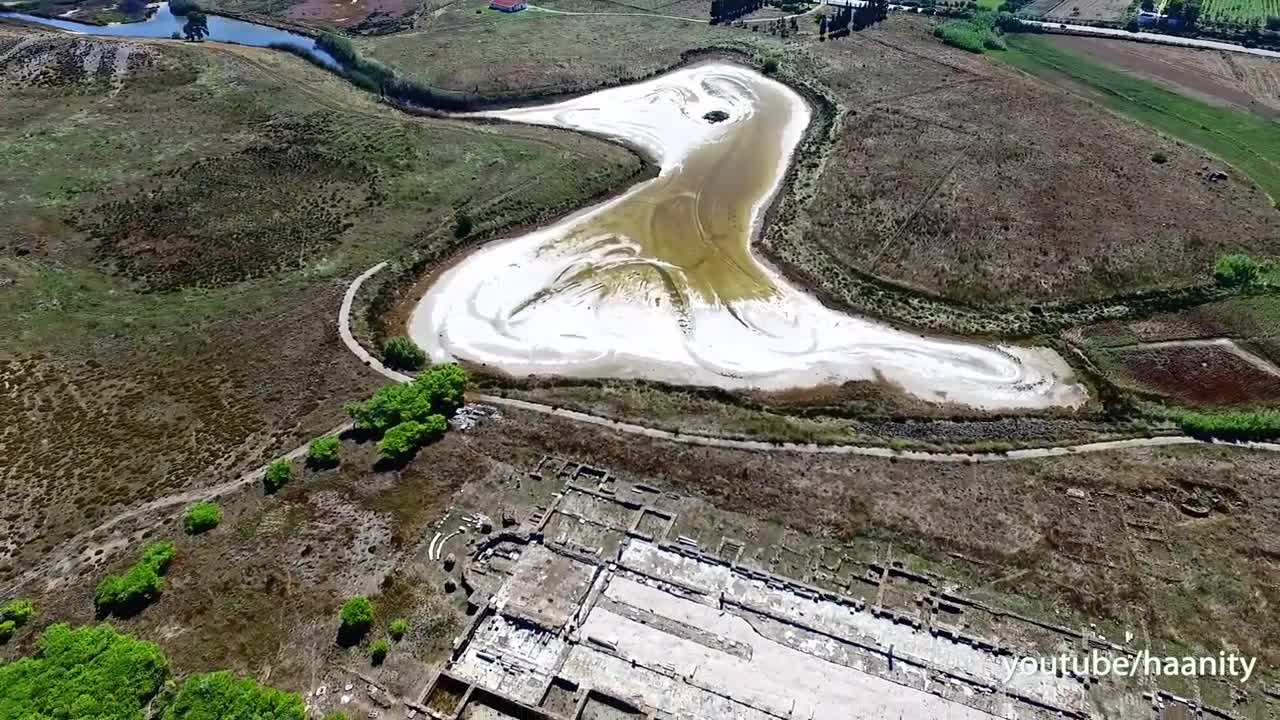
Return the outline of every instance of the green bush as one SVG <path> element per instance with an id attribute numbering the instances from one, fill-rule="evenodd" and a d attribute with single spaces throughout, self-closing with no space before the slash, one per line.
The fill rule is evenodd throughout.
<path id="1" fill-rule="evenodd" d="M 408 633 L 409 624 L 406 618 L 396 618 L 388 626 L 389 633 L 393 640 L 399 641 Z"/>
<path id="2" fill-rule="evenodd" d="M 370 645 L 369 654 L 372 664 L 379 665 L 384 661 L 389 649 L 388 642 L 384 639 L 378 639 Z"/>
<path id="3" fill-rule="evenodd" d="M 64 623 L 48 627 L 37 642 L 37 651 L 34 656 L 0 664 L 0 718 L 11 719 L 144 720 L 146 707 L 159 692 L 168 676 L 168 661 L 156 645 L 119 634 L 108 625 L 88 626 L 73 630 Z"/>
<path id="4" fill-rule="evenodd" d="M 1214 266 L 1214 275 L 1217 282 L 1222 285 L 1239 287 L 1253 284 L 1257 281 L 1263 270 L 1263 266 L 1248 255 L 1239 253 L 1219 257 Z"/>
<path id="5" fill-rule="evenodd" d="M 203 8 L 194 0 L 169 0 L 169 6 L 170 12 L 176 16 L 184 16 L 192 12 L 203 12 Z"/>
<path id="6" fill-rule="evenodd" d="M 336 467 L 340 462 L 340 443 L 337 437 L 331 436 L 324 436 L 311 441 L 308 450 L 308 461 L 313 467 L 322 468 Z"/>
<path id="7" fill-rule="evenodd" d="M 1019 20 L 1008 13 L 977 12 L 969 19 L 947 21 L 934 29 L 934 35 L 947 44 L 975 53 L 981 53 L 989 49 L 1003 50 L 1008 48 L 1000 32 L 1005 29 L 1017 29 L 1021 24 Z"/>
<path id="8" fill-rule="evenodd" d="M 379 434 L 384 433 L 393 427 L 407 421 L 424 422 L 433 415 L 451 416 L 462 405 L 468 380 L 465 370 L 455 364 L 445 364 L 433 367 L 419 374 L 412 382 L 381 387 L 369 400 L 347 404 L 346 408 L 358 430 Z"/>
<path id="9" fill-rule="evenodd" d="M 1151 159 L 1153 163 L 1159 164 L 1163 164 L 1168 161 L 1168 157 L 1165 153 L 1161 152 L 1156 152 L 1151 155 Z"/>
<path id="10" fill-rule="evenodd" d="M 1268 408 L 1255 409 L 1215 410 L 1174 410 L 1169 413 L 1184 432 L 1190 435 L 1243 441 L 1272 439 L 1280 437 L 1280 409 Z"/>
<path id="11" fill-rule="evenodd" d="M 221 522 L 221 512 L 217 504 L 207 501 L 203 501 L 194 504 L 184 513 L 183 524 L 185 532 L 190 535 L 198 534 L 215 528 Z"/>
<path id="12" fill-rule="evenodd" d="M 469 214 L 463 211 L 459 210 L 455 216 L 454 236 L 458 239 L 463 239 L 470 235 L 473 229 L 473 221 Z"/>
<path id="13" fill-rule="evenodd" d="M 14 623 L 15 627 L 20 627 L 26 624 L 34 616 L 34 606 L 31 600 L 22 598 L 12 600 L 0 607 L 0 621 L 10 621 Z"/>
<path id="14" fill-rule="evenodd" d="M 263 477 L 264 491 L 268 494 L 273 494 L 279 490 L 292 479 L 292 462 L 287 458 L 278 458 L 269 465 Z"/>
<path id="15" fill-rule="evenodd" d="M 447 429 L 447 420 L 442 415 L 433 415 L 425 418 L 422 422 L 412 421 L 403 422 L 388 430 L 378 444 L 378 448 L 383 457 L 392 460 L 403 460 L 421 446 L 442 436 Z"/>
<path id="16" fill-rule="evenodd" d="M 16 623 L 11 620 L 0 621 L 0 644 L 5 644 L 11 639 L 16 631 Z"/>
<path id="17" fill-rule="evenodd" d="M 762 69 L 765 74 L 771 75 L 777 72 L 780 67 L 780 61 L 775 57 L 769 57 L 764 61 Z"/>
<path id="18" fill-rule="evenodd" d="M 426 355 L 412 340 L 404 336 L 396 336 L 387 340 L 383 347 L 383 359 L 385 364 L 392 368 L 404 370 L 416 370 L 422 367 L 426 361 Z"/>
<path id="19" fill-rule="evenodd" d="M 225 671 L 194 675 L 185 681 L 163 713 L 163 720 L 305 720 L 306 714 L 304 703 L 299 695 L 260 685 L 252 679 L 237 677 Z"/>
<path id="20" fill-rule="evenodd" d="M 108 575 L 99 582 L 95 594 L 95 605 L 100 613 L 124 615 L 135 614 L 154 601 L 163 588 L 163 576 L 176 552 L 173 543 L 165 541 L 148 545 L 138 560 L 122 576 Z"/>
<path id="21" fill-rule="evenodd" d="M 372 604 L 366 596 L 354 596 L 345 602 L 340 611 L 340 628 L 343 633 L 353 637 L 361 637 L 367 632 L 374 619 L 374 612 Z"/>

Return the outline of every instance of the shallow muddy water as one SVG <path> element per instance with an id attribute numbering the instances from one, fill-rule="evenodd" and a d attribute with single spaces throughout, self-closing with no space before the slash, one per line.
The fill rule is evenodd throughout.
<path id="1" fill-rule="evenodd" d="M 440 275 L 411 314 L 409 334 L 437 360 L 462 358 L 512 373 L 646 379 L 732 388 L 788 389 L 859 380 L 886 380 L 925 400 L 956 402 L 983 408 L 1037 408 L 1080 405 L 1087 395 L 1060 356 L 1046 348 L 987 345 L 929 338 L 828 309 L 753 256 L 749 243 L 809 119 L 807 104 L 786 86 L 735 64 L 713 63 L 683 69 L 651 80 L 546 106 L 491 112 L 485 116 L 600 133 L 644 149 L 660 163 L 661 174 L 608 201 L 532 233 L 483 246 Z M 714 123 L 703 116 L 716 109 L 729 115 Z"/>
<path id="2" fill-rule="evenodd" d="M 272 27 L 215 15 L 207 15 L 208 40 L 261 47 L 276 45 L 288 45 L 305 51 L 330 67 L 338 67 L 337 61 L 326 52 L 318 48 L 313 38 Z M 18 13 L 0 12 L 0 17 L 18 19 L 82 34 L 142 38 L 169 38 L 175 33 L 181 35 L 186 18 L 173 15 L 166 2 L 160 4 L 146 21 L 97 25 L 62 19 L 54 19 Z"/>

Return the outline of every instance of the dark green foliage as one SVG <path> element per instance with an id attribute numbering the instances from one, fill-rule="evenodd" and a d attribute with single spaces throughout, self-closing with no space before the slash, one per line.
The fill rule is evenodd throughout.
<path id="1" fill-rule="evenodd" d="M 1245 254 L 1238 253 L 1220 257 L 1216 262 L 1214 268 L 1214 277 L 1219 284 L 1238 287 L 1251 285 L 1258 280 L 1263 270 L 1262 264 Z"/>
<path id="2" fill-rule="evenodd" d="M 464 369 L 454 363 L 433 367 L 421 373 L 410 383 L 382 387 L 370 399 L 361 402 L 349 403 L 346 407 L 358 430 L 378 434 L 384 433 L 395 426 L 408 421 L 424 422 L 433 415 L 451 416 L 462 404 L 468 378 Z"/>
<path id="3" fill-rule="evenodd" d="M 780 69 L 780 61 L 775 57 L 769 57 L 764 61 L 762 69 L 765 74 L 774 74 Z"/>
<path id="4" fill-rule="evenodd" d="M 388 642 L 384 639 L 378 639 L 370 645 L 369 654 L 372 664 L 376 666 L 381 664 L 384 660 L 389 649 Z"/>
<path id="5" fill-rule="evenodd" d="M 170 0 L 169 5 L 169 9 L 172 14 L 176 16 L 184 16 L 192 12 L 203 12 L 203 8 L 194 0 Z"/>
<path id="6" fill-rule="evenodd" d="M 31 620 L 34 614 L 34 606 L 31 600 L 22 598 L 17 598 L 0 607 L 0 621 L 9 621 L 14 623 L 15 627 L 21 627 Z"/>
<path id="7" fill-rule="evenodd" d="M 190 535 L 198 534 L 215 528 L 221 522 L 221 513 L 218 505 L 212 502 L 202 501 L 191 506 L 184 515 L 183 524 L 185 532 Z"/>
<path id="8" fill-rule="evenodd" d="M 2 620 L 0 623 L 0 644 L 7 643 L 13 636 L 16 631 L 16 623 L 11 620 Z"/>
<path id="9" fill-rule="evenodd" d="M 189 10 L 186 14 L 186 21 L 183 27 L 182 31 L 185 38 L 190 41 L 202 41 L 209 33 L 207 16 L 202 12 L 198 10 Z"/>
<path id="10" fill-rule="evenodd" d="M 455 221 L 454 234 L 457 239 L 462 239 L 470 235 L 473 229 L 473 222 L 470 215 L 460 209 L 455 215 Z"/>
<path id="11" fill-rule="evenodd" d="M 1157 152 L 1152 154 L 1151 158 L 1152 162 L 1159 164 L 1165 164 L 1168 160 L 1167 155 L 1162 152 Z"/>
<path id="12" fill-rule="evenodd" d="M 406 618 L 396 618 L 389 624 L 388 629 L 389 634 L 393 640 L 398 641 L 402 639 L 408 632 L 410 626 Z"/>
<path id="13" fill-rule="evenodd" d="M 447 420 L 441 415 L 431 415 L 420 421 L 409 421 L 403 422 L 387 430 L 378 444 L 379 451 L 385 458 L 395 461 L 403 460 L 424 444 L 436 440 L 447 431 Z"/>
<path id="14" fill-rule="evenodd" d="M 252 679 L 237 677 L 225 671 L 193 675 L 184 682 L 171 703 L 166 707 L 162 716 L 164 720 L 304 720 L 306 716 L 304 703 L 299 695 L 260 685 Z"/>
<path id="15" fill-rule="evenodd" d="M 292 479 L 292 462 L 287 458 L 278 458 L 269 465 L 263 476 L 264 491 L 268 494 L 274 494 Z"/>
<path id="16" fill-rule="evenodd" d="M 336 467 L 340 462 L 340 443 L 337 437 L 331 436 L 323 436 L 312 441 L 309 445 L 307 459 L 309 464 L 316 468 L 327 468 Z"/>
<path id="17" fill-rule="evenodd" d="M 1001 18 L 1008 13 L 999 15 L 989 12 L 978 12 L 971 18 L 964 20 L 951 20 L 935 28 L 934 35 L 947 44 L 975 53 L 982 53 L 990 49 L 1006 50 L 1006 45 L 1001 35 L 1001 26 L 1011 23 L 1017 23 L 1016 17 Z"/>
<path id="18" fill-rule="evenodd" d="M 411 340 L 404 336 L 397 336 L 389 339 L 383 345 L 383 360 L 390 367 L 403 370 L 416 370 L 422 367 L 426 361 L 425 353 Z"/>
<path id="19" fill-rule="evenodd" d="M 176 552 L 173 542 L 152 543 L 145 548 L 140 558 L 122 575 L 110 575 L 100 580 L 95 593 L 95 605 L 101 614 L 133 615 L 139 612 L 156 599 L 163 588 L 163 576 Z"/>
<path id="20" fill-rule="evenodd" d="M 48 627 L 38 641 L 36 655 L 0 665 L 0 718 L 42 720 L 61 718 L 80 720 L 143 720 L 145 707 L 160 690 L 168 675 L 168 661 L 154 644 L 116 633 L 109 625 L 87 626 L 73 630 L 63 623 Z"/>

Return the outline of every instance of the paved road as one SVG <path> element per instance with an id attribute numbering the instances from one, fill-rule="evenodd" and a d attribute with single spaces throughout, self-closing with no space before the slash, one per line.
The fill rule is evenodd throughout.
<path id="1" fill-rule="evenodd" d="M 997 453 L 902 451 L 880 446 L 753 441 L 674 432 L 538 403 L 491 395 L 472 395 L 473 400 L 562 418 L 638 436 L 690 445 L 752 451 L 871 456 L 930 462 L 955 463 L 980 463 L 1042 458 L 1125 449 L 1207 444 L 1280 452 L 1280 443 L 1212 443 L 1184 435 L 1173 435 L 1097 442 L 1055 447 L 1026 448 Z M 363 282 L 386 266 L 384 261 L 357 277 L 348 289 L 343 301 L 339 319 L 340 335 L 351 351 L 368 366 L 388 379 L 398 382 L 408 382 L 410 378 L 385 366 L 356 342 L 349 329 L 349 312 L 356 293 Z"/>

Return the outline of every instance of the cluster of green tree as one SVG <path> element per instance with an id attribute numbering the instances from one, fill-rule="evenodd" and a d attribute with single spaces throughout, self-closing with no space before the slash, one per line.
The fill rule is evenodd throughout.
<path id="1" fill-rule="evenodd" d="M 361 56 L 348 38 L 326 31 L 317 38 L 316 46 L 336 60 L 342 67 L 341 74 L 359 87 L 392 99 L 434 109 L 457 112 L 475 110 L 488 104 L 487 99 L 480 96 L 439 90 L 413 80 L 402 77 L 392 68 L 380 62 Z M 278 49 L 296 53 L 314 61 L 315 57 L 290 45 L 279 45 Z"/>
<path id="2" fill-rule="evenodd" d="M 727 22 L 759 9 L 764 6 L 763 0 L 712 0 L 710 10 L 710 19 L 712 24 Z"/>
<path id="3" fill-rule="evenodd" d="M 1187 435 L 1237 441 L 1273 439 L 1280 435 L 1280 409 L 1272 408 L 1250 409 L 1198 410 L 1181 409 L 1170 411 L 1169 414 Z"/>
<path id="4" fill-rule="evenodd" d="M 426 363 L 426 355 L 410 338 L 403 336 L 395 336 L 387 340 L 383 346 L 383 360 L 386 365 L 393 368 L 403 370 L 418 370 Z"/>
<path id="5" fill-rule="evenodd" d="M 209 35 L 208 18 L 205 13 L 197 9 L 193 9 L 186 13 L 186 20 L 183 27 L 182 32 L 186 40 L 196 42 L 200 41 Z"/>
<path id="6" fill-rule="evenodd" d="M 1243 288 L 1258 285 L 1280 285 L 1280 266 L 1273 262 L 1257 260 L 1246 254 L 1239 253 L 1222 256 L 1215 261 L 1214 272 L 1215 280 L 1221 285 Z"/>
<path id="7" fill-rule="evenodd" d="M 17 629 L 25 625 L 34 616 L 34 604 L 28 599 L 17 598 L 10 601 L 0 607 L 0 644 L 6 643 L 13 636 Z"/>
<path id="8" fill-rule="evenodd" d="M 439 437 L 447 430 L 447 420 L 462 404 L 467 382 L 466 371 L 456 364 L 446 364 L 433 367 L 418 375 L 412 382 L 382 387 L 368 400 L 348 404 L 346 408 L 353 419 L 356 429 L 381 437 L 379 448 L 385 458 L 395 460 L 402 460 L 423 444 Z"/>
<path id="9" fill-rule="evenodd" d="M 307 461 L 313 468 L 320 469 L 336 467 L 340 464 L 340 442 L 338 438 L 333 436 L 323 436 L 312 441 L 308 448 Z"/>
<path id="10" fill-rule="evenodd" d="M 871 0 L 865 4 L 856 8 L 842 7 L 838 10 L 836 15 L 829 18 L 823 14 L 819 21 L 819 30 L 820 40 L 829 39 L 836 39 L 848 35 L 850 31 L 860 31 L 887 18 L 889 6 L 888 0 Z"/>
<path id="11" fill-rule="evenodd" d="M 218 504 L 208 501 L 202 501 L 194 504 L 188 508 L 183 517 L 183 526 L 186 533 L 190 535 L 196 535 L 214 529 L 221 522 L 221 512 Z"/>
<path id="12" fill-rule="evenodd" d="M 204 8 L 194 0 L 169 0 L 169 9 L 172 14 L 179 17 L 187 15 L 192 12 L 204 12 Z"/>
<path id="13" fill-rule="evenodd" d="M 292 479 L 293 468 L 292 463 L 288 458 L 283 457 L 275 460 L 269 464 L 263 476 L 264 492 L 269 495 L 278 491 Z"/>
<path id="14" fill-rule="evenodd" d="M 1002 34 L 1007 31 L 1015 31 L 1021 29 L 1022 23 L 1008 12 L 976 12 L 971 18 L 952 20 L 937 26 L 933 34 L 947 44 L 975 53 L 982 53 L 988 50 L 1002 50 L 1007 48 Z"/>
<path id="15" fill-rule="evenodd" d="M 156 599 L 163 588 L 163 577 L 176 553 L 174 543 L 167 541 L 147 544 L 138 560 L 122 575 L 108 575 L 99 582 L 95 594 L 95 606 L 100 614 L 132 615 L 140 611 Z"/>
<path id="16" fill-rule="evenodd" d="M 156 645 L 117 632 L 107 624 L 73 629 L 63 623 L 48 627 L 37 642 L 37 653 L 0 666 L 0 718 L 65 718 L 79 720 L 143 720 L 148 717 L 173 720 L 305 720 L 305 707 L 300 697 L 222 672 L 193 675 L 175 690 L 166 688 L 171 677 L 168 660 Z"/>

